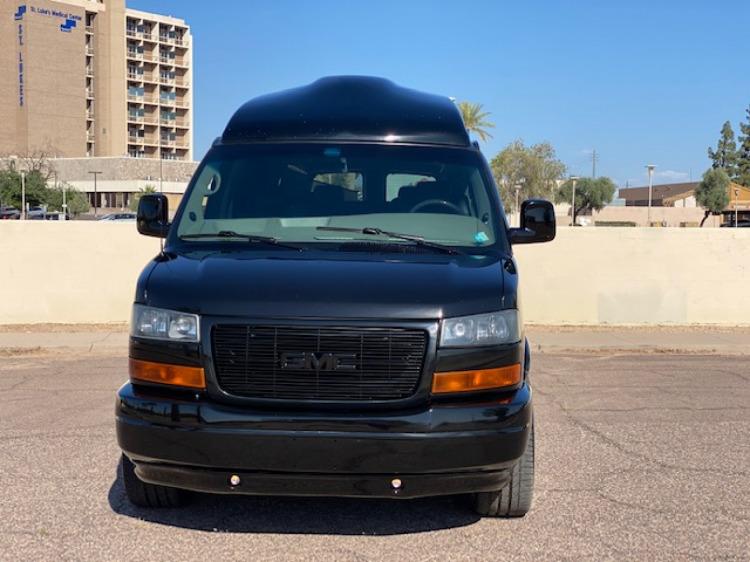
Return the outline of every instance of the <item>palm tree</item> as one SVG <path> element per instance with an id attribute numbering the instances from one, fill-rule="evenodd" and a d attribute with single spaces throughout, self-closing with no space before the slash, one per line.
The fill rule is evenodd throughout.
<path id="1" fill-rule="evenodd" d="M 491 113 L 483 111 L 483 105 L 479 103 L 475 103 L 463 101 L 458 103 L 458 107 L 467 130 L 476 134 L 483 142 L 493 137 L 487 130 L 489 128 L 494 128 L 496 125 L 487 119 Z"/>

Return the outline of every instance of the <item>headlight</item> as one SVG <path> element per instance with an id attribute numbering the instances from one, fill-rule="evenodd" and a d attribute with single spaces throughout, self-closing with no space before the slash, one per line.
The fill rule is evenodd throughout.
<path id="1" fill-rule="evenodd" d="M 198 315 L 166 310 L 135 304 L 133 310 L 131 325 L 131 336 L 173 341 L 198 342 L 200 338 Z"/>
<path id="2" fill-rule="evenodd" d="M 491 345 L 509 343 L 515 343 L 520 341 L 520 331 L 518 310 L 513 309 L 492 313 L 445 319 L 442 322 L 442 326 L 440 342 L 440 347 L 461 347 Z"/>

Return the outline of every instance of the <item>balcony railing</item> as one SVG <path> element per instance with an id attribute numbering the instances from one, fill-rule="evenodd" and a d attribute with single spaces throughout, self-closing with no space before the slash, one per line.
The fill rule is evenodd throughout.
<path id="1" fill-rule="evenodd" d="M 94 98 L 94 90 L 90 88 L 86 88 L 85 90 L 87 99 L 88 98 Z"/>
<path id="2" fill-rule="evenodd" d="M 93 68 L 87 66 L 85 70 L 85 75 L 88 77 L 92 77 L 94 74 Z"/>
<path id="3" fill-rule="evenodd" d="M 141 60 L 143 60 L 143 53 L 138 51 L 128 50 L 128 54 L 127 56 L 132 59 Z"/>
<path id="4" fill-rule="evenodd" d="M 128 72 L 128 76 L 127 74 L 129 80 L 134 80 L 139 81 L 144 80 L 144 74 L 142 73 Z"/>

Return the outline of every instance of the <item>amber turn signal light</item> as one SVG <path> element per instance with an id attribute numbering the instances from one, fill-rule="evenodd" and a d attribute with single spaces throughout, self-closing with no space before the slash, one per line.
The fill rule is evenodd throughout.
<path id="1" fill-rule="evenodd" d="M 206 389 L 204 368 L 145 361 L 129 358 L 129 373 L 131 380 L 149 382 L 169 385 L 185 387 L 193 389 Z"/>
<path id="2" fill-rule="evenodd" d="M 521 364 L 515 364 L 498 368 L 477 370 L 444 372 L 435 372 L 433 378 L 432 393 L 437 394 L 499 389 L 516 385 L 521 382 Z"/>

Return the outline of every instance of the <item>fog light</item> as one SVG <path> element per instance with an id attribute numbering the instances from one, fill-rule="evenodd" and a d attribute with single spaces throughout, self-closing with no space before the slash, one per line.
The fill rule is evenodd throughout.
<path id="1" fill-rule="evenodd" d="M 230 485 L 234 487 L 238 486 L 241 482 L 240 476 L 233 473 L 230 477 L 229 481 Z"/>
<path id="2" fill-rule="evenodd" d="M 402 481 L 400 479 L 396 478 L 395 478 L 391 480 L 391 485 L 394 490 L 396 490 L 400 489 L 402 485 Z"/>

